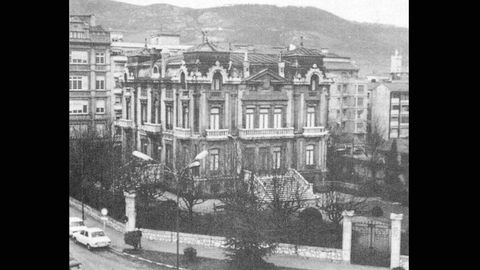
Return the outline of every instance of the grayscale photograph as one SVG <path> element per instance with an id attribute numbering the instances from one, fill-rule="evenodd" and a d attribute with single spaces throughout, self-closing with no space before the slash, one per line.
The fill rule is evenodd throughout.
<path id="1" fill-rule="evenodd" d="M 69 0 L 69 253 L 70 269 L 99 270 L 173 269 L 194 270 L 409 270 L 409 0 Z"/>

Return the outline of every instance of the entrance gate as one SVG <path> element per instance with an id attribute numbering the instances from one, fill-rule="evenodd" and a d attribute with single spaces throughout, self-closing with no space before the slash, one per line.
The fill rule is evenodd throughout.
<path id="1" fill-rule="evenodd" d="M 390 267 L 390 258 L 391 254 L 390 250 L 390 235 L 391 227 L 388 221 L 377 219 L 370 219 L 352 223 L 352 235 L 351 258 L 351 263 L 357 264 L 386 267 Z"/>

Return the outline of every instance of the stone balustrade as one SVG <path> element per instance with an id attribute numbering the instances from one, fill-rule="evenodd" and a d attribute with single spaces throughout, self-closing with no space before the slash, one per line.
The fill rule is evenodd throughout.
<path id="1" fill-rule="evenodd" d="M 223 140 L 228 138 L 229 130 L 227 129 L 221 129 L 215 130 L 207 129 L 206 132 L 206 136 L 207 140 Z"/>
<path id="2" fill-rule="evenodd" d="M 239 134 L 240 138 L 245 139 L 269 138 L 293 138 L 294 136 L 294 128 L 292 127 L 290 128 L 277 128 L 255 129 L 241 129 L 239 130 Z"/>
<path id="3" fill-rule="evenodd" d="M 323 126 L 320 126 L 316 127 L 304 127 L 303 130 L 303 135 L 306 137 L 311 137 L 324 136 L 328 134 L 328 131 Z"/>
<path id="4" fill-rule="evenodd" d="M 115 121 L 115 125 L 123 128 L 133 128 L 133 120 L 127 119 L 119 119 Z"/>
<path id="5" fill-rule="evenodd" d="M 191 129 L 189 128 L 185 128 L 175 127 L 174 135 L 177 137 L 182 138 L 189 138 L 191 135 Z"/>

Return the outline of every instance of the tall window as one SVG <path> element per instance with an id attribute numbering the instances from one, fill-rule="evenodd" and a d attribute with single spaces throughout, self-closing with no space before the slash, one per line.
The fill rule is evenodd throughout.
<path id="1" fill-rule="evenodd" d="M 210 111 L 210 129 L 214 130 L 218 130 L 220 127 L 220 109 L 218 108 L 211 108 Z"/>
<path id="2" fill-rule="evenodd" d="M 314 75 L 316 74 L 312 75 L 311 80 L 311 89 L 312 91 L 317 90 L 319 81 L 319 79 L 318 75 Z"/>
<path id="3" fill-rule="evenodd" d="M 69 76 L 69 89 L 72 90 L 81 90 L 86 89 L 86 76 Z"/>
<path id="4" fill-rule="evenodd" d="M 96 64 L 105 64 L 105 53 L 96 52 L 98 53 L 95 54 L 95 60 Z"/>
<path id="5" fill-rule="evenodd" d="M 254 109 L 250 108 L 246 110 L 246 129 L 254 129 Z"/>
<path id="6" fill-rule="evenodd" d="M 158 101 L 157 99 L 153 97 L 153 93 L 152 95 L 152 100 L 153 100 L 151 108 L 151 123 L 156 123 L 156 110 L 158 105 Z"/>
<path id="7" fill-rule="evenodd" d="M 166 129 L 172 130 L 170 129 L 174 128 L 172 127 L 173 121 L 173 107 L 171 105 L 167 105 L 166 108 Z"/>
<path id="8" fill-rule="evenodd" d="M 217 90 L 215 91 L 221 90 L 222 84 L 222 74 L 221 76 L 220 72 L 215 72 L 213 76 L 213 90 Z"/>
<path id="9" fill-rule="evenodd" d="M 357 113 L 357 119 L 360 119 L 362 116 L 364 112 L 363 110 L 358 110 Z"/>
<path id="10" fill-rule="evenodd" d="M 88 100 L 71 100 L 69 104 L 69 112 L 71 115 L 88 114 Z"/>
<path id="11" fill-rule="evenodd" d="M 97 76 L 96 79 L 96 89 L 99 90 L 104 90 L 105 88 L 105 77 L 103 76 Z"/>
<path id="12" fill-rule="evenodd" d="M 167 166 L 171 168 L 172 167 L 173 155 L 173 149 L 172 145 L 168 144 L 166 144 L 165 147 L 165 158 L 166 158 L 165 162 L 167 165 Z"/>
<path id="13" fill-rule="evenodd" d="M 70 63 L 75 64 L 87 64 L 88 62 L 88 52 L 86 51 L 71 51 L 70 56 Z"/>
<path id="14" fill-rule="evenodd" d="M 141 139 L 141 152 L 147 154 L 148 148 L 148 141 L 145 139 Z"/>
<path id="15" fill-rule="evenodd" d="M 182 121 L 182 127 L 185 128 L 189 128 L 189 104 L 184 104 L 182 109 L 183 114 Z"/>
<path id="16" fill-rule="evenodd" d="M 99 114 L 104 114 L 105 112 L 105 100 L 97 100 L 96 103 L 96 113 Z"/>
<path id="17" fill-rule="evenodd" d="M 314 145 L 308 145 L 306 148 L 306 166 L 307 164 L 309 166 L 314 165 Z"/>
<path id="18" fill-rule="evenodd" d="M 280 169 L 281 163 L 281 148 L 279 147 L 274 147 L 273 150 L 273 169 Z"/>
<path id="19" fill-rule="evenodd" d="M 219 167 L 219 150 L 217 149 L 212 149 L 210 152 L 210 171 L 218 171 Z"/>
<path id="20" fill-rule="evenodd" d="M 282 126 L 282 109 L 280 108 L 275 108 L 274 111 L 274 128 L 281 128 Z"/>
<path id="21" fill-rule="evenodd" d="M 140 106 L 141 112 L 141 117 L 140 121 L 141 119 L 141 121 L 142 126 L 147 120 L 147 103 L 145 102 L 141 102 L 141 108 Z"/>
<path id="22" fill-rule="evenodd" d="M 306 126 L 309 127 L 315 127 L 315 108 L 314 106 L 311 106 L 307 107 L 307 121 Z"/>
<path id="23" fill-rule="evenodd" d="M 269 109 L 265 108 L 261 108 L 260 110 L 259 121 L 259 127 L 260 129 L 264 129 L 268 128 L 268 119 Z"/>

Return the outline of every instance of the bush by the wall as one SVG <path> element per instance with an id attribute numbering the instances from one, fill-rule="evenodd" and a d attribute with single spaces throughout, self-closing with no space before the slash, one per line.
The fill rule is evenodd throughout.
<path id="1" fill-rule="evenodd" d="M 197 256 L 197 250 L 192 247 L 188 247 L 184 249 L 184 255 L 187 261 L 190 262 L 194 262 L 196 260 Z"/>
<path id="2" fill-rule="evenodd" d="M 124 238 L 125 244 L 129 245 L 134 247 L 134 249 L 138 249 L 141 239 L 141 232 L 139 231 L 129 231 L 124 234 Z"/>

